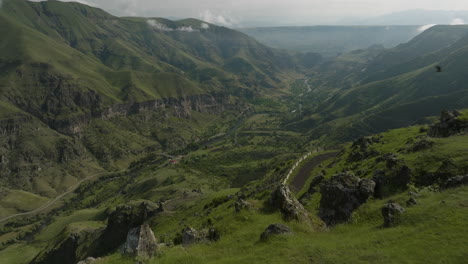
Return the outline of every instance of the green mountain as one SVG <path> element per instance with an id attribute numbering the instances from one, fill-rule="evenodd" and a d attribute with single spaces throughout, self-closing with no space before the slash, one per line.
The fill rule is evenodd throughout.
<path id="1" fill-rule="evenodd" d="M 241 33 L 193 19 L 174 21 L 156 18 L 117 18 L 101 10 L 80 4 L 55 1 L 31 2 L 20 0 L 6 0 L 0 12 L 2 42 L 0 46 L 0 81 L 3 137 L 1 151 L 3 160 L 0 179 L 5 186 L 47 196 L 52 196 L 63 191 L 86 175 L 111 170 L 118 170 L 151 152 L 169 152 L 183 147 L 202 135 L 209 137 L 224 130 L 219 114 L 223 112 L 231 113 L 221 119 L 227 122 L 248 111 L 249 106 L 244 99 L 273 93 L 284 85 L 286 68 L 293 68 L 294 59 L 261 44 Z"/>
<path id="2" fill-rule="evenodd" d="M 441 109 L 466 108 L 468 92 L 464 84 L 467 80 L 463 65 L 466 60 L 466 51 L 468 44 L 466 37 L 468 27 L 464 26 L 435 26 L 408 42 L 390 50 L 374 49 L 357 51 L 342 55 L 317 67 L 313 74 L 317 77 L 310 82 L 318 92 L 334 91 L 320 103 L 311 105 L 303 111 L 315 114 L 311 116 L 303 115 L 304 119 L 289 125 L 303 131 L 311 129 L 310 134 L 320 136 L 332 129 L 333 133 L 328 135 L 333 139 L 350 140 L 360 135 L 380 132 L 393 128 L 402 127 L 424 121 L 424 117 L 433 116 Z M 443 72 L 435 72 L 437 64 L 443 68 Z M 313 96 L 312 94 L 303 99 L 304 105 Z"/>
<path id="3" fill-rule="evenodd" d="M 262 44 L 242 33 L 194 19 L 174 21 L 158 18 L 115 17 L 102 10 L 73 2 L 4 0 L 0 12 L 0 197 L 0 263 L 66 263 L 338 263 L 463 262 L 466 258 L 466 207 L 468 163 L 466 152 L 468 145 L 468 96 L 464 71 L 468 42 L 465 26 L 436 26 L 408 42 L 391 49 L 376 45 L 344 53 L 333 58 L 325 58 L 316 53 L 299 53 L 280 51 Z M 466 110 L 444 112 L 436 119 L 441 110 L 455 108 Z M 436 72 L 435 65 L 442 66 L 442 72 Z"/>

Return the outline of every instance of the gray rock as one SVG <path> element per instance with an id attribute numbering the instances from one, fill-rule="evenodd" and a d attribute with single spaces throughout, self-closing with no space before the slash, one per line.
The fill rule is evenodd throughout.
<path id="1" fill-rule="evenodd" d="M 238 212 L 239 212 L 245 209 L 249 209 L 250 208 L 250 204 L 244 200 L 240 198 L 234 203 L 235 211 Z"/>
<path id="2" fill-rule="evenodd" d="M 271 224 L 273 225 L 269 225 L 261 235 L 260 238 L 263 242 L 264 241 L 268 240 L 269 237 L 273 235 L 292 234 L 292 233 L 291 229 L 287 226 L 283 224 Z"/>
<path id="3" fill-rule="evenodd" d="M 406 206 L 409 207 L 413 206 L 418 204 L 417 200 L 415 198 L 411 197 L 410 199 L 406 201 Z"/>
<path id="4" fill-rule="evenodd" d="M 321 192 L 322 196 L 320 201 L 319 216 L 327 225 L 331 226 L 348 221 L 349 218 L 354 210 L 358 208 L 361 204 L 365 203 L 370 196 L 374 193 L 375 182 L 369 179 L 362 180 L 350 172 L 343 173 L 334 176 L 328 181 L 324 182 L 321 186 Z"/>
<path id="5" fill-rule="evenodd" d="M 394 168 L 387 174 L 381 170 L 375 170 L 373 176 L 373 180 L 376 184 L 375 193 L 375 197 L 379 198 L 383 198 L 389 195 L 407 188 L 407 184 L 410 182 L 412 173 L 411 169 L 407 165 L 402 165 L 399 167 Z"/>
<path id="6" fill-rule="evenodd" d="M 431 126 L 428 131 L 428 135 L 432 137 L 448 137 L 459 133 L 464 131 L 468 131 L 468 122 L 464 120 L 458 118 L 461 114 L 457 110 L 453 111 L 444 111 L 441 113 L 440 122 Z"/>
<path id="7" fill-rule="evenodd" d="M 216 228 L 212 227 L 210 227 L 208 231 L 208 240 L 213 241 L 218 241 L 220 239 L 221 235 L 221 233 Z"/>
<path id="8" fill-rule="evenodd" d="M 270 203 L 272 207 L 280 210 L 286 220 L 291 220 L 306 221 L 310 220 L 308 216 L 307 212 L 299 201 L 294 197 L 290 191 L 289 187 L 281 183 L 272 193 L 270 199 Z"/>
<path id="9" fill-rule="evenodd" d="M 384 227 L 390 227 L 398 225 L 401 221 L 401 216 L 405 211 L 405 209 L 398 204 L 391 201 L 389 201 L 386 205 L 382 207 L 382 215 L 384 219 Z"/>
<path id="10" fill-rule="evenodd" d="M 130 230 L 133 228 L 141 226 L 147 220 L 163 210 L 162 209 L 161 205 L 148 201 L 141 202 L 131 202 L 127 204 L 119 205 L 110 213 L 107 226 L 103 234 L 98 242 L 101 246 L 101 252 L 107 252 L 117 248 L 124 243 Z"/>
<path id="11" fill-rule="evenodd" d="M 126 242 L 124 244 L 121 249 L 122 254 L 148 259 L 154 256 L 156 252 L 157 248 L 157 241 L 149 225 L 145 224 L 139 227 L 133 228 L 128 233 Z"/>
<path id="12" fill-rule="evenodd" d="M 458 176 L 450 178 L 441 186 L 445 189 L 448 188 L 452 188 L 468 184 L 468 175 L 464 175 L 466 176 Z"/>
<path id="13" fill-rule="evenodd" d="M 182 244 L 185 245 L 189 245 L 202 242 L 206 242 L 207 240 L 208 235 L 206 230 L 203 230 L 205 229 L 199 231 L 191 227 L 186 227 L 182 232 Z"/>

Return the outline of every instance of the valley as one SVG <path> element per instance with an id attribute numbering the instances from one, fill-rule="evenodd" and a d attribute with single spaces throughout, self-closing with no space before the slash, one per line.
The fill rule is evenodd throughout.
<path id="1" fill-rule="evenodd" d="M 293 28 L 308 37 L 301 40 L 288 28 L 243 29 L 238 31 L 195 19 L 170 20 L 162 18 L 116 17 L 101 9 L 74 2 L 3 0 L 0 9 L 0 184 L 0 262 L 15 264 L 186 263 L 330 263 L 409 263 L 462 263 L 466 258 L 468 179 L 468 96 L 466 68 L 468 44 L 468 25 L 437 25 L 419 33 L 418 26 L 372 27 L 315 27 Z M 317 46 L 312 50 L 294 42 Z"/>

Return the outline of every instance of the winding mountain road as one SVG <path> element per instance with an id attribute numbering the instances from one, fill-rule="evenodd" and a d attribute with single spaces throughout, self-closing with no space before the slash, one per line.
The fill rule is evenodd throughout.
<path id="1" fill-rule="evenodd" d="M 67 191 L 63 193 L 39 207 L 31 211 L 22 213 L 15 214 L 4 218 L 0 219 L 0 223 L 16 217 L 23 216 L 32 215 L 40 212 L 50 207 L 62 198 L 67 195 L 74 191 L 83 183 L 87 181 L 106 174 L 110 174 L 117 173 L 125 171 L 126 170 L 119 170 L 121 171 L 109 172 L 104 172 L 96 174 L 93 175 L 79 181 L 68 189 Z"/>
<path id="2" fill-rule="evenodd" d="M 38 213 L 46 209 L 47 209 L 53 205 L 62 198 L 76 190 L 81 184 L 85 182 L 106 174 L 109 175 L 109 174 L 120 173 L 126 171 L 126 169 L 110 172 L 104 172 L 95 174 L 81 180 L 72 186 L 65 192 L 56 197 L 37 208 L 31 211 L 22 213 L 15 214 L 10 216 L 6 217 L 0 219 L 0 223 L 1 223 L 10 219 L 21 216 L 33 215 Z M 157 153 L 157 155 L 166 157 L 170 159 L 174 159 L 176 157 L 165 153 Z"/>

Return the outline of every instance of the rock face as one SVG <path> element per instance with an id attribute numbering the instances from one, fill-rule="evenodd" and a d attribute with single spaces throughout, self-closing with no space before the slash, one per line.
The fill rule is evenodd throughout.
<path id="1" fill-rule="evenodd" d="M 402 190 L 406 188 L 411 179 L 412 173 L 411 169 L 405 165 L 401 165 L 394 167 L 391 171 L 387 173 L 380 170 L 376 170 L 373 175 L 373 180 L 376 184 L 374 196 L 378 198 L 383 198 L 393 193 L 398 190 Z"/>
<path id="2" fill-rule="evenodd" d="M 468 183 L 468 175 L 464 175 L 466 176 L 458 176 L 450 178 L 441 186 L 444 188 L 452 188 L 457 187 L 463 185 L 467 185 Z"/>
<path id="3" fill-rule="evenodd" d="M 271 224 L 273 225 L 269 225 L 261 235 L 260 238 L 262 241 L 266 241 L 270 237 L 273 235 L 291 234 L 293 233 L 289 227 L 283 224 Z"/>
<path id="4" fill-rule="evenodd" d="M 149 241 L 151 236 L 148 231 L 149 227 L 141 229 L 141 225 L 149 218 L 161 211 L 161 206 L 149 201 L 144 201 L 140 202 L 133 202 L 123 205 L 117 206 L 114 211 L 109 214 L 107 227 L 98 229 L 87 229 L 76 231 L 68 232 L 63 240 L 58 241 L 53 247 L 45 250 L 38 254 L 32 263 L 50 264 L 75 263 L 87 257 L 91 256 L 95 257 L 104 255 L 110 251 L 116 249 L 124 243 L 131 230 L 135 232 L 135 229 L 144 240 L 137 239 L 138 245 L 145 245 L 145 241 Z M 132 238 L 137 236 L 131 236 Z"/>
<path id="5" fill-rule="evenodd" d="M 327 181 L 322 184 L 320 189 L 322 196 L 320 202 L 319 217 L 328 225 L 334 225 L 345 222 L 348 220 L 352 212 L 362 204 L 366 202 L 369 197 L 374 193 L 375 183 L 369 179 L 361 179 L 350 172 L 339 174 L 332 177 L 331 180 Z"/>
<path id="6" fill-rule="evenodd" d="M 96 256 L 117 248 L 124 243 L 130 230 L 133 228 L 141 226 L 146 220 L 162 211 L 162 207 L 155 203 L 148 201 L 144 201 L 142 202 L 134 202 L 127 204 L 117 206 L 114 211 L 110 213 L 107 226 L 102 235 L 95 243 L 100 245 L 99 248 L 99 252 L 93 252 L 95 257 Z"/>
<path id="7" fill-rule="evenodd" d="M 384 227 L 391 227 L 395 226 L 399 224 L 401 220 L 401 216 L 405 211 L 405 209 L 398 204 L 391 201 L 390 201 L 383 207 L 382 208 L 382 215 L 384 219 Z"/>
<path id="8" fill-rule="evenodd" d="M 52 264 L 73 263 L 77 263 L 81 259 L 87 258 L 87 253 L 93 241 L 102 233 L 102 229 L 83 229 L 85 230 L 73 231 L 66 235 L 64 239 L 59 241 L 51 247 L 46 249 L 38 254 L 30 264 Z"/>
<path id="9" fill-rule="evenodd" d="M 270 199 L 270 203 L 272 207 L 280 210 L 286 220 L 292 220 L 305 221 L 309 220 L 308 214 L 300 202 L 294 197 L 290 191 L 289 187 L 281 183 L 272 193 Z"/>
<path id="10" fill-rule="evenodd" d="M 455 110 L 453 111 L 444 111 L 441 113 L 440 122 L 431 126 L 427 134 L 432 137 L 448 137 L 459 133 L 464 131 L 468 131 L 468 122 L 462 120 L 458 118 L 461 114 Z"/>
<path id="11" fill-rule="evenodd" d="M 127 239 L 125 243 L 121 249 L 122 254 L 130 255 L 130 256 L 143 258 L 148 259 L 154 256 L 156 252 L 157 248 L 157 241 L 149 225 L 145 224 L 138 227 L 131 229 L 127 235 Z"/>

